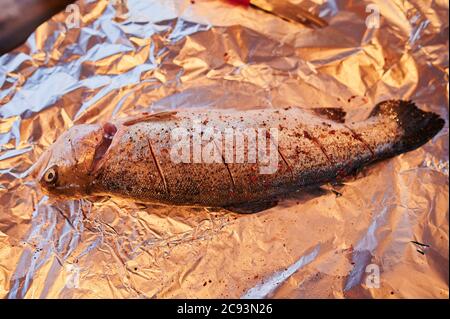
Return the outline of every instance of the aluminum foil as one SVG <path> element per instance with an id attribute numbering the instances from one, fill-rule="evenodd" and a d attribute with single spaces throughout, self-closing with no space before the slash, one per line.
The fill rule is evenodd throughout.
<path id="1" fill-rule="evenodd" d="M 448 122 L 448 2 L 444 0 L 381 0 L 361 1 L 319 0 L 291 1 L 328 21 L 329 27 L 313 29 L 256 9 L 233 5 L 223 1 L 165 1 L 161 0 L 93 1 L 78 1 L 75 8 L 58 14 L 39 27 L 22 46 L 0 58 L 0 296 L 4 298 L 423 298 L 449 298 L 448 124 L 434 139 L 419 149 L 367 168 L 341 186 L 326 186 L 317 191 L 302 192 L 261 213 L 241 215 L 220 209 L 148 206 L 112 199 L 56 201 L 43 195 L 30 175 L 30 169 L 44 149 L 73 124 L 95 122 L 148 110 L 154 111 L 193 107 L 246 109 L 254 107 L 284 107 L 288 105 L 306 107 L 343 106 L 351 119 L 365 118 L 376 102 L 390 98 L 413 99 L 422 109 L 439 113 Z M 77 7 L 80 13 L 79 26 L 73 27 Z"/>

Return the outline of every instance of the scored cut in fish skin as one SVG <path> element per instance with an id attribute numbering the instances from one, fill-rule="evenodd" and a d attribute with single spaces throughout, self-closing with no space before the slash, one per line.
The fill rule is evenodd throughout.
<path id="1" fill-rule="evenodd" d="M 119 121 L 114 124 L 119 128 L 109 148 L 103 157 L 89 188 L 89 194 L 113 194 L 145 202 L 156 202 L 180 205 L 197 205 L 223 207 L 236 204 L 263 200 L 310 185 L 319 185 L 349 174 L 365 165 L 418 147 L 430 139 L 444 126 L 445 122 L 435 114 L 421 111 L 413 103 L 402 101 L 388 101 L 378 104 L 371 116 L 365 121 L 354 123 L 340 123 L 297 108 L 252 110 L 243 112 L 227 110 L 186 110 L 173 112 L 170 116 L 148 117 L 127 122 Z M 278 170 L 273 174 L 259 174 L 259 163 L 227 163 L 223 160 L 219 163 L 174 163 L 169 156 L 173 144 L 170 137 L 172 130 L 182 127 L 192 130 L 194 118 L 208 126 L 222 132 L 226 128 L 232 128 L 239 131 L 248 128 L 278 128 Z"/>

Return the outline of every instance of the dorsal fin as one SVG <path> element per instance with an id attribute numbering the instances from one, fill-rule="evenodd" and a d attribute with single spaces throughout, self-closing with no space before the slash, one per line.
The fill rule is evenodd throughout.
<path id="1" fill-rule="evenodd" d="M 330 108 L 316 108 L 312 109 L 313 113 L 320 117 L 322 117 L 335 122 L 340 123 L 344 123 L 345 121 L 346 112 L 341 108 L 336 107 L 332 107 Z"/>
<path id="2" fill-rule="evenodd" d="M 164 112 L 152 113 L 154 114 L 144 113 L 140 114 L 128 119 L 122 123 L 125 126 L 129 126 L 133 125 L 137 123 L 153 121 L 161 121 L 166 120 L 173 119 L 177 113 L 177 111 L 162 111 Z"/>

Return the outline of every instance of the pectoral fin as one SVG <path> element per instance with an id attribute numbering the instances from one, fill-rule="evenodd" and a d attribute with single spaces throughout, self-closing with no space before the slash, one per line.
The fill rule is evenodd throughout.
<path id="1" fill-rule="evenodd" d="M 140 114 L 128 119 L 122 123 L 125 126 L 129 126 L 133 125 L 137 123 L 153 121 L 161 121 L 173 119 L 177 113 L 177 111 L 163 111 L 165 112 L 153 113 L 154 114 L 144 113 Z"/>

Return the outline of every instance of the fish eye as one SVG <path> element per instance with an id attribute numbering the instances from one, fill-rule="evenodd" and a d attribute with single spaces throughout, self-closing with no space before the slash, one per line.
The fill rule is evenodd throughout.
<path id="1" fill-rule="evenodd" d="M 57 177 L 57 171 L 56 167 L 51 167 L 45 172 L 44 177 L 43 176 L 45 182 L 49 184 L 53 184 L 56 183 Z"/>

